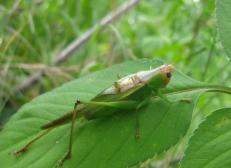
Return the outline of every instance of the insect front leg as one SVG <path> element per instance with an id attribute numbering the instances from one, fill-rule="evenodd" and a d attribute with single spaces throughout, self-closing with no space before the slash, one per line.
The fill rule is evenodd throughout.
<path id="1" fill-rule="evenodd" d="M 139 116 L 139 112 L 138 114 L 139 109 L 146 105 L 149 101 L 149 98 L 148 98 L 144 100 L 138 104 L 135 110 L 135 137 L 137 141 L 140 137 L 140 127 Z"/>
<path id="2" fill-rule="evenodd" d="M 136 121 L 135 126 L 135 138 L 137 141 L 140 137 L 140 125 L 138 113 L 138 109 L 136 107 L 135 112 L 135 117 L 136 119 L 135 123 Z"/>

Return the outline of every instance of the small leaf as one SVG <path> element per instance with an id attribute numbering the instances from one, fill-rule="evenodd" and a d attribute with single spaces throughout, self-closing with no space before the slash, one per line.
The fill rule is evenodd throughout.
<path id="1" fill-rule="evenodd" d="M 189 146 L 186 152 L 185 156 L 182 161 L 181 168 L 219 168 L 217 167 L 224 168 L 231 168 L 231 159 L 230 161 L 231 153 L 231 108 L 224 108 L 213 112 L 213 114 L 208 117 L 206 121 L 202 123 L 198 129 L 196 130 L 195 134 L 189 142 Z"/>
<path id="2" fill-rule="evenodd" d="M 217 9 L 216 11 L 217 17 L 217 21 L 218 29 L 220 36 L 222 44 L 223 45 L 226 52 L 230 59 L 231 57 L 231 11 L 231 1 L 229 0 L 217 0 L 217 4 L 216 5 Z"/>
<path id="3" fill-rule="evenodd" d="M 148 106 L 143 108 L 139 111 L 140 125 L 140 140 L 134 139 L 135 131 L 135 116 L 134 111 L 127 112 L 123 111 L 110 117 L 88 121 L 84 123 L 77 121 L 74 137 L 73 152 L 72 158 L 64 163 L 63 167 L 73 167 L 84 168 L 93 167 L 97 168 L 110 167 L 115 168 L 132 166 L 136 164 L 166 150 L 170 147 L 178 142 L 181 137 L 183 137 L 189 126 L 194 105 L 195 103 L 181 102 L 170 104 L 155 99 L 150 102 Z M 7 154 L 21 147 L 39 133 L 41 125 L 62 115 L 66 112 L 73 109 L 73 105 L 76 99 L 89 100 L 95 96 L 101 91 L 112 84 L 117 80 L 117 75 L 121 76 L 161 65 L 162 61 L 150 60 L 138 60 L 117 65 L 73 81 L 38 97 L 23 106 L 10 120 L 5 126 L 4 130 L 0 134 L 0 145 L 1 149 L 0 154 L 1 168 L 12 168 L 25 167 L 29 168 L 54 167 L 57 162 L 63 155 L 67 148 L 70 125 L 69 124 L 58 127 L 34 144 L 21 156 L 17 157 Z M 176 71 L 175 71 L 170 84 L 170 88 L 175 88 L 185 87 L 189 84 L 196 84 L 200 83 L 193 80 Z M 191 93 L 186 96 L 193 98 Z"/>

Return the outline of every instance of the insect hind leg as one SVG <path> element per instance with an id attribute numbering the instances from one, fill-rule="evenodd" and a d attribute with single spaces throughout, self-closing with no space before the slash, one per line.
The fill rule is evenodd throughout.
<path id="1" fill-rule="evenodd" d="M 58 162 L 58 166 L 62 166 L 65 160 L 66 160 L 71 158 L 72 150 L 73 136 L 75 121 L 77 114 L 78 110 L 77 112 L 77 106 L 82 103 L 81 102 L 80 100 L 77 100 L 74 107 L 72 118 L 70 133 L 69 140 L 69 144 L 68 149 L 66 153 L 64 155 Z"/>
<path id="2" fill-rule="evenodd" d="M 36 137 L 31 140 L 25 145 L 21 148 L 13 153 L 14 155 L 18 156 L 27 151 L 28 148 L 38 140 L 50 132 L 53 128 L 49 128 L 45 130 L 40 134 L 36 136 Z"/>

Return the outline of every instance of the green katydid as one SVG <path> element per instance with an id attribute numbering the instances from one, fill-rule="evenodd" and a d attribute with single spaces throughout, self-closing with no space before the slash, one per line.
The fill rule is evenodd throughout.
<path id="1" fill-rule="evenodd" d="M 168 84 L 170 80 L 173 67 L 171 64 L 163 65 L 154 69 L 144 71 L 140 71 L 126 76 L 118 80 L 110 87 L 104 90 L 90 101 L 77 100 L 72 111 L 67 113 L 60 117 L 42 126 L 41 128 L 43 132 L 33 139 L 20 149 L 13 154 L 18 155 L 26 151 L 32 144 L 58 126 L 71 122 L 71 126 L 70 133 L 68 150 L 64 155 L 57 164 L 62 165 L 65 160 L 71 158 L 73 134 L 75 119 L 82 117 L 89 120 L 105 116 L 113 115 L 112 114 L 122 110 L 133 110 L 137 113 L 138 109 L 145 105 L 153 94 L 158 95 L 168 101 L 159 91 L 159 89 L 164 87 Z M 136 137 L 139 137 L 138 119 L 137 117 L 136 124 Z"/>

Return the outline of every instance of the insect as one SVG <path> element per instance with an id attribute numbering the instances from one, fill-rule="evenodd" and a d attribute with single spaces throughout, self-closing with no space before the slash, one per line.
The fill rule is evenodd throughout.
<path id="1" fill-rule="evenodd" d="M 55 128 L 63 124 L 71 122 L 71 127 L 70 131 L 69 144 L 67 151 L 62 158 L 58 161 L 58 165 L 63 165 L 64 161 L 71 158 L 72 148 L 73 134 L 74 126 L 76 118 L 82 117 L 88 120 L 92 120 L 93 119 L 111 115 L 121 110 L 134 110 L 135 113 L 148 102 L 153 95 L 161 95 L 159 89 L 164 87 L 168 84 L 170 80 L 173 67 L 170 63 L 166 65 L 163 65 L 156 68 L 144 71 L 140 71 L 126 76 L 116 81 L 112 86 L 107 88 L 91 100 L 89 101 L 81 100 L 77 100 L 72 111 L 67 113 L 60 117 L 41 126 L 42 132 L 36 137 L 30 141 L 24 146 L 20 149 L 14 152 L 15 155 L 19 155 L 26 151 L 32 144 Z M 139 135 L 138 119 L 136 116 L 136 128 L 135 135 L 138 139 Z M 165 98 L 163 95 L 159 97 Z"/>

